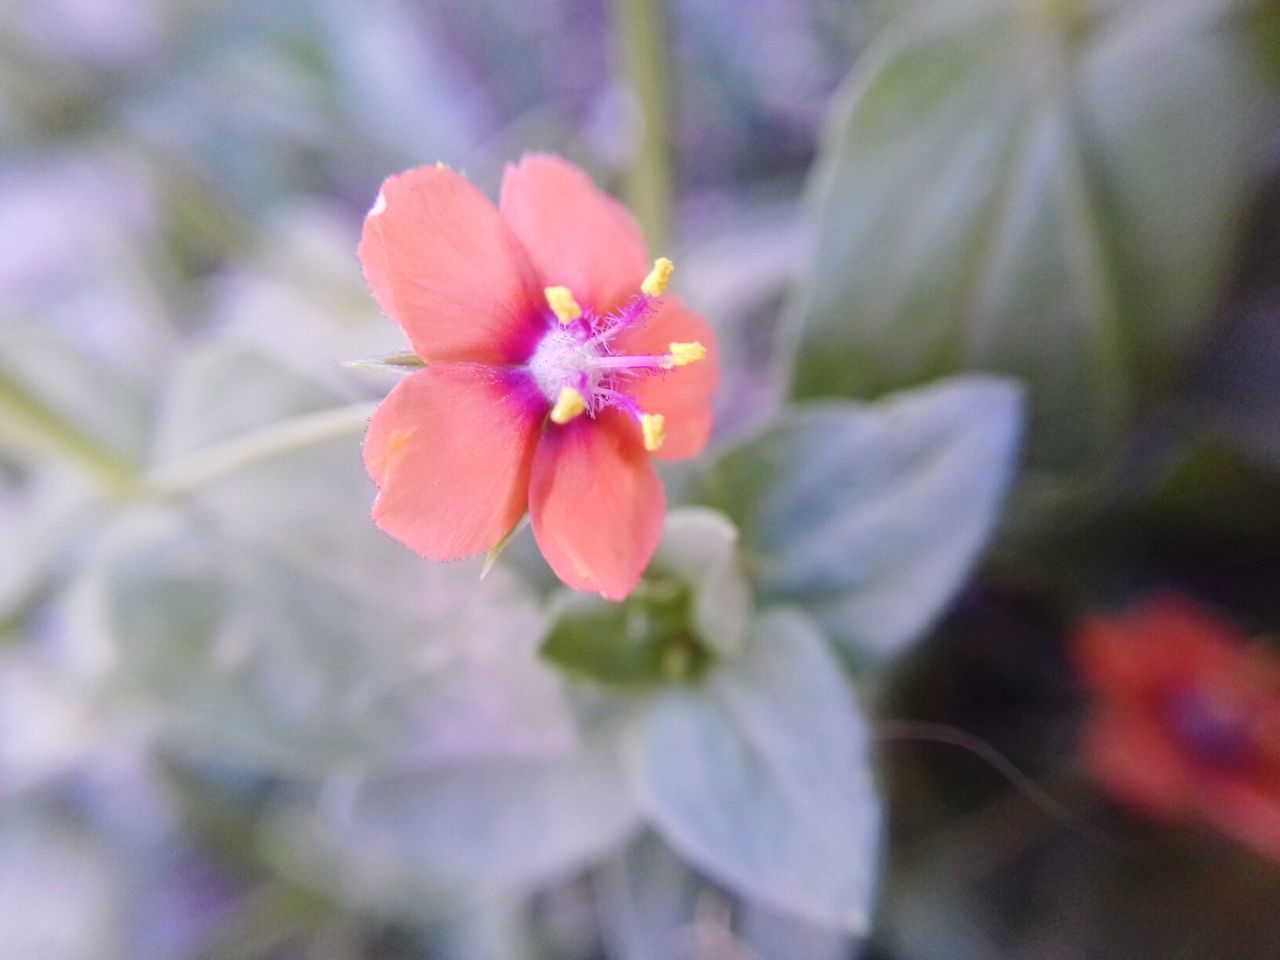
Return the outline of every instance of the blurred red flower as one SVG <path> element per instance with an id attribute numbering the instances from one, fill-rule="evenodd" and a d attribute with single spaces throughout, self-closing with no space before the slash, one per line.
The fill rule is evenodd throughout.
<path id="1" fill-rule="evenodd" d="M 497 206 L 459 174 L 440 165 L 411 170 L 387 179 L 365 221 L 359 252 L 366 278 L 381 308 L 402 327 L 424 368 L 405 377 L 374 413 L 364 446 L 365 466 L 380 490 L 372 512 L 378 526 L 425 557 L 446 560 L 478 554 L 499 544 L 528 509 L 538 546 L 557 575 L 570 586 L 620 600 L 634 588 L 659 542 L 665 510 L 664 494 L 650 455 L 677 460 L 698 454 L 708 438 L 717 367 L 714 337 L 704 319 L 665 292 L 673 264 L 662 257 L 651 265 L 641 232 L 625 207 L 596 188 L 584 172 L 556 156 L 530 155 L 506 169 Z"/>
<path id="2" fill-rule="evenodd" d="M 1115 798 L 1150 816 L 1167 821 L 1203 821 L 1270 858 L 1280 860 L 1280 654 L 1242 636 L 1233 627 L 1186 600 L 1172 595 L 1151 598 L 1123 615 L 1087 618 L 1077 632 L 1075 651 L 1080 670 L 1095 699 L 1082 743 L 1085 760 L 1094 779 Z"/>

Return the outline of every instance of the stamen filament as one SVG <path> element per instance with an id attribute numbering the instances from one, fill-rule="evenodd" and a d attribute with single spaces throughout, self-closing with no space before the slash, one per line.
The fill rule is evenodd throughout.
<path id="1" fill-rule="evenodd" d="M 613 370 L 636 369 L 663 369 L 672 365 L 672 357 L 665 355 L 610 355 L 597 357 L 585 362 L 584 369 L 608 369 Z"/>
<path id="2" fill-rule="evenodd" d="M 603 405 L 611 406 L 639 420 L 641 412 L 636 402 L 627 394 L 607 388 L 597 390 L 596 396 Z"/>

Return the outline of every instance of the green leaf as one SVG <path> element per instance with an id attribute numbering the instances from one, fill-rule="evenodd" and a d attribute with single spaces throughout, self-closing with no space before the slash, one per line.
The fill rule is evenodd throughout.
<path id="1" fill-rule="evenodd" d="M 642 685 L 696 678 L 708 665 L 712 656 L 735 656 L 742 649 L 750 612 L 750 594 L 737 565 L 737 532 L 723 515 L 701 508 L 674 511 L 667 519 L 662 541 L 641 583 L 625 601 L 613 603 L 582 593 L 563 592 L 552 614 L 553 626 L 541 650 L 546 658 L 572 674 L 615 685 Z"/>
<path id="2" fill-rule="evenodd" d="M 610 960 L 666 960 L 686 954 L 699 929 L 707 939 L 740 947 L 743 956 L 766 960 L 845 960 L 853 954 L 854 939 L 848 934 L 780 914 L 749 901 L 740 903 L 682 862 L 656 834 L 646 830 L 596 873 L 597 900 L 602 917 L 602 931 Z"/>
<path id="3" fill-rule="evenodd" d="M 32 804 L 6 799 L 0 818 L 0 920 L 5 956 L 39 958 L 43 960 L 119 960 L 125 956 L 126 910 L 119 877 L 122 867 L 100 841 L 83 829 L 36 809 Z"/>
<path id="4" fill-rule="evenodd" d="M 59 562 L 96 519 L 99 512 L 93 490 L 82 478 L 63 470 L 33 470 L 22 483 L 9 486 L 0 481 L 0 623 L 21 618 L 57 572 Z"/>
<path id="5" fill-rule="evenodd" d="M 536 755 L 562 748 L 573 735 L 560 682 L 533 655 L 544 622 L 526 592 L 508 576 L 498 576 L 479 583 L 474 565 L 421 567 L 414 594 L 374 593 L 332 571 L 301 567 L 287 558 L 244 546 L 171 510 L 127 517 L 108 536 L 86 583 L 116 652 L 115 687 L 150 715 L 158 737 L 186 751 L 260 769 L 292 773 L 323 773 L 336 768 L 413 770 L 465 759 Z"/>
<path id="6" fill-rule="evenodd" d="M 620 770 L 615 732 L 608 728 L 560 755 L 541 761 L 457 765 L 423 775 L 374 778 L 348 785 L 333 783 L 310 810 L 302 803 L 281 812 L 269 835 L 270 855 L 280 869 L 311 886 L 327 885 L 343 898 L 367 906 L 408 912 L 420 919 L 430 903 L 443 910 L 480 895 L 527 890 L 570 873 L 621 845 L 640 823 Z"/>
<path id="7" fill-rule="evenodd" d="M 746 655 L 711 672 L 703 688 L 666 691 L 655 699 L 638 723 L 627 755 L 629 776 L 646 819 L 684 859 L 740 895 L 817 924 L 857 933 L 867 929 L 877 869 L 880 811 L 870 766 L 867 726 L 820 634 L 803 615 L 777 610 L 759 620 Z"/>
<path id="8" fill-rule="evenodd" d="M 145 438 L 144 401 L 137 389 L 119 374 L 41 324 L 18 321 L 0 325 L 0 451 L 11 449 L 37 459 L 49 459 L 75 464 L 94 478 L 108 492 L 116 495 L 129 489 Z"/>
<path id="9" fill-rule="evenodd" d="M 738 554 L 738 531 L 724 514 L 697 507 L 673 511 L 667 518 L 664 534 L 647 576 L 672 578 L 688 585 L 692 591 L 691 625 L 698 637 L 709 649 L 722 656 L 736 656 L 744 647 L 751 611 L 750 591 L 740 569 Z"/>
<path id="10" fill-rule="evenodd" d="M 258 350 L 232 341 L 215 340 L 185 355 L 176 368 L 161 403 L 153 454 L 161 464 L 283 420 L 331 407 L 341 401 L 329 388 L 287 369 Z"/>
<path id="11" fill-rule="evenodd" d="M 847 933 L 819 926 L 756 904 L 747 904 L 740 921 L 740 936 L 753 955 L 764 960 L 793 960 L 801 957 L 805 960 L 845 960 L 854 955 L 855 939 Z"/>
<path id="12" fill-rule="evenodd" d="M 799 605 L 820 621 L 829 636 L 858 658 L 896 656 L 936 618 L 963 582 L 993 529 L 1013 469 L 1020 426 L 1020 392 L 1009 383 L 970 376 L 894 397 L 875 405 L 834 402 L 792 409 L 763 434 L 726 453 L 705 479 L 704 499 L 730 516 L 741 531 L 744 560 L 762 601 Z"/>
<path id="13" fill-rule="evenodd" d="M 642 585 L 622 603 L 611 603 L 596 596 L 565 591 L 551 610 L 552 627 L 542 647 L 542 656 L 569 675 L 617 686 L 642 686 L 683 679 L 706 668 L 706 653 L 691 628 L 691 595 L 687 588 L 671 581 L 656 585 Z"/>
<path id="14" fill-rule="evenodd" d="M 602 867 L 596 877 L 596 891 L 602 918 L 602 934 L 611 960 L 669 960 L 685 951 L 690 929 L 695 920 L 696 902 L 707 885 L 669 849 L 662 839 L 646 830 Z"/>
<path id="15" fill-rule="evenodd" d="M 114 370 L 44 325 L 34 321 L 6 323 L 0 330 L 0 372 L 73 427 L 100 444 L 104 450 L 127 461 L 137 458 L 144 445 L 146 434 L 144 399 L 135 386 Z"/>
<path id="16" fill-rule="evenodd" d="M 1266 126 L 1257 122 L 1264 91 L 1243 39 L 1229 31 L 1222 13 L 1232 5 L 1212 0 L 1130 0 L 1109 4 L 1013 0 L 950 0 L 918 5 L 867 52 L 836 108 L 811 188 L 816 236 L 800 299 L 795 394 L 872 396 L 962 370 L 1001 372 L 1026 378 L 1031 404 L 1029 496 L 1055 497 L 1108 462 L 1144 400 L 1168 386 L 1221 289 Z"/>
<path id="17" fill-rule="evenodd" d="M 33 656 L 30 648 L 22 643 L 0 649 L 0 795 L 5 801 L 22 793 L 33 794 L 37 787 L 56 781 L 80 764 L 93 749 L 101 746 L 104 734 L 95 704 L 83 685 L 38 655 Z"/>
<path id="18" fill-rule="evenodd" d="M 327 411 L 351 411 L 348 397 L 250 347 L 218 339 L 187 355 L 176 369 L 160 409 L 152 477 L 160 478 L 162 490 L 172 486 L 187 493 L 185 500 L 210 519 L 221 535 L 288 560 L 302 570 L 314 570 L 326 577 L 338 577 L 354 589 L 376 595 L 410 596 L 421 591 L 420 575 L 429 565 L 373 525 L 369 512 L 377 491 L 361 466 L 360 447 L 365 419 L 345 417 L 346 435 L 325 435 L 318 442 L 295 444 L 289 425 L 324 417 Z M 280 442 L 277 454 L 262 449 L 235 470 L 213 469 L 203 483 L 194 481 L 183 466 L 204 460 L 208 451 L 235 447 L 239 438 L 273 436 Z M 175 476 L 182 482 L 165 483 Z"/>
<path id="19" fill-rule="evenodd" d="M 488 898 L 452 913 L 438 923 L 430 926 L 427 934 L 432 960 L 539 960 L 543 955 L 537 946 L 537 939 L 530 921 L 531 911 L 527 902 L 517 896 Z M 420 919 L 420 911 L 414 911 L 413 919 Z"/>

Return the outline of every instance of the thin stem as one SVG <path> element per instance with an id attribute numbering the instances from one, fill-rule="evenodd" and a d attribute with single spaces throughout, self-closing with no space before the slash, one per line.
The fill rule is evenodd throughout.
<path id="1" fill-rule="evenodd" d="M 1003 794 L 986 806 L 920 843 L 924 850 L 914 849 L 907 852 L 907 861 L 924 869 L 938 870 L 940 865 L 962 865 L 969 877 L 984 877 L 1013 860 L 1045 836 L 1046 826 L 1066 827 L 1085 840 L 1102 847 L 1113 848 L 1117 841 L 1092 823 L 1085 814 L 1093 795 L 1081 792 L 1078 778 L 1069 770 L 1057 771 L 1041 782 L 1032 779 L 985 740 L 950 725 L 910 720 L 885 720 L 876 725 L 876 738 L 882 741 L 913 741 L 961 748 L 988 765 L 1012 787 L 1014 792 Z"/>
<path id="2" fill-rule="evenodd" d="M 908 720 L 884 720 L 876 726 L 876 735 L 879 740 L 928 742 L 957 747 L 966 751 L 985 763 L 1010 784 L 1023 800 L 1038 808 L 1047 817 L 1095 840 L 1104 839 L 1091 824 L 1025 773 L 988 742 L 972 734 L 946 724 Z"/>
<path id="3" fill-rule="evenodd" d="M 615 0 L 615 32 L 622 75 L 635 97 L 639 109 L 640 135 L 626 183 L 627 200 L 640 222 L 653 249 L 663 250 L 669 238 L 672 186 L 671 129 L 669 110 L 669 66 L 667 60 L 666 12 L 664 0 Z"/>
<path id="4" fill-rule="evenodd" d="M 110 495 L 119 496 L 130 490 L 136 480 L 136 470 L 129 461 L 82 431 L 31 393 L 25 386 L 0 369 L 0 443 L 11 443 L 26 453 L 59 459 L 73 464 L 87 473 Z"/>
<path id="5" fill-rule="evenodd" d="M 300 944 L 318 931 L 324 922 L 326 911 L 322 904 L 288 888 L 267 884 L 252 893 L 242 911 L 217 933 L 217 939 L 199 955 L 207 960 L 261 960 L 279 955 L 289 944 Z"/>
<path id="6" fill-rule="evenodd" d="M 184 495 L 255 464 L 304 447 L 347 436 L 364 429 L 376 406 L 372 403 L 360 403 L 302 416 L 255 431 L 214 446 L 175 463 L 153 470 L 143 481 L 143 493 L 155 497 L 175 497 Z"/>

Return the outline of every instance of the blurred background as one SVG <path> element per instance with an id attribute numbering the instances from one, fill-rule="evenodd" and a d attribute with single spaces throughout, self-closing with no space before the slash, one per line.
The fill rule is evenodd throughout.
<path id="1" fill-rule="evenodd" d="M 27 960 L 460 957 L 959 960 L 966 958 L 1268 958 L 1280 955 L 1280 842 L 1242 842 L 1211 797 L 1155 812 L 1101 777 L 1080 745 L 1108 692 L 1080 672 L 1079 624 L 1159 593 L 1191 599 L 1251 646 L 1242 676 L 1280 676 L 1280 12 L 1249 0 L 437 0 L 6 0 L 0 21 L 0 957 Z M 374 837 L 323 829 L 370 768 L 400 782 L 454 763 L 524 761 L 553 753 L 569 734 L 559 677 L 534 655 L 548 625 L 548 582 L 527 541 L 480 587 L 475 565 L 426 565 L 372 528 L 357 445 L 370 407 L 395 381 L 340 363 L 403 350 L 402 336 L 367 295 L 354 254 L 362 218 L 385 175 L 441 159 L 495 195 L 503 165 L 529 149 L 563 153 L 632 206 L 656 251 L 676 259 L 678 290 L 718 328 L 724 359 L 716 443 L 744 435 L 794 400 L 876 397 L 971 369 L 1018 377 L 1030 398 L 1021 469 L 992 547 L 940 624 L 897 661 L 853 674 L 883 733 L 875 748 L 888 824 L 871 933 L 853 940 L 749 919 L 725 890 L 674 863 L 661 889 L 696 891 L 675 946 L 644 953 L 596 882 L 606 822 L 585 814 L 577 869 L 461 897 L 449 877 L 474 867 L 471 843 L 411 817 Z M 1280 679 L 1249 699 L 1255 820 L 1280 839 Z M 488 803 L 463 783 L 452 802 Z"/>

